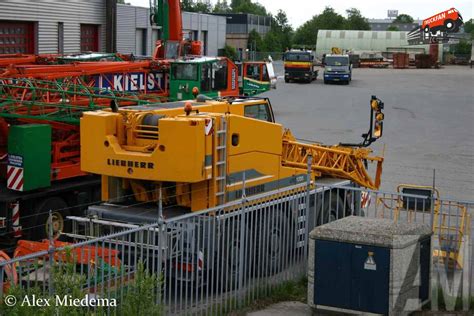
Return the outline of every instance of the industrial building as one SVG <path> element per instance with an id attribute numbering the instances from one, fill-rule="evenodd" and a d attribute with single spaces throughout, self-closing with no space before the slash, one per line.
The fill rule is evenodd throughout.
<path id="1" fill-rule="evenodd" d="M 149 18 L 149 8 L 118 4 L 117 7 L 117 51 L 121 53 L 132 53 L 136 55 L 151 55 L 160 31 L 158 27 L 150 25 Z M 182 12 L 183 26 L 183 37 L 192 40 L 198 40 L 202 42 L 203 54 L 206 55 L 217 56 L 220 50 L 225 46 L 226 26 L 226 18 L 218 16 L 191 12 Z"/>
<path id="2" fill-rule="evenodd" d="M 371 30 L 376 31 L 386 31 L 390 26 L 394 26 L 398 28 L 399 31 L 410 31 L 414 29 L 415 28 L 420 26 L 422 22 L 421 20 L 414 20 L 413 23 L 394 23 L 394 19 L 368 19 L 368 22 L 371 28 Z"/>
<path id="3" fill-rule="evenodd" d="M 229 13 L 227 14 L 215 14 L 218 16 L 222 16 L 227 19 L 226 36 L 226 43 L 231 46 L 236 48 L 240 59 L 244 58 L 244 53 L 251 43 L 248 43 L 249 34 L 252 30 L 256 30 L 262 38 L 270 31 L 271 25 L 271 18 L 252 14 L 239 14 Z"/>
<path id="4" fill-rule="evenodd" d="M 316 48 L 316 54 L 320 56 L 331 52 L 331 47 L 337 47 L 346 50 L 358 53 L 363 52 L 382 52 L 393 51 L 397 49 L 403 49 L 410 50 L 415 49 L 417 50 L 424 49 L 427 53 L 429 49 L 429 45 L 408 45 L 407 32 L 401 31 L 369 31 L 347 30 L 319 30 L 318 33 Z M 444 50 L 440 49 L 438 53 L 442 54 Z M 443 56 L 438 56 L 441 61 Z"/>
<path id="5" fill-rule="evenodd" d="M 120 4 L 116 4 L 115 0 L 74 0 L 66 1 L 56 0 L 44 2 L 29 0 L 25 1 L 14 0 L 6 2 L 0 2 L 0 54 L 17 53 L 45 54 L 52 53 L 68 54 L 89 51 L 131 53 L 135 55 L 151 55 L 154 45 L 159 34 L 159 28 L 150 25 L 149 8 L 138 7 Z M 182 12 L 184 37 L 203 41 L 203 54 L 215 55 L 225 46 L 226 26 L 226 17 L 196 13 Z"/>

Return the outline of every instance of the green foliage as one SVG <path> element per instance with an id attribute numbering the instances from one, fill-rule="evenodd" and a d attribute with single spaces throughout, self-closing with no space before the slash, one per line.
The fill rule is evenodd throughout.
<path id="1" fill-rule="evenodd" d="M 345 22 L 345 29 L 350 30 L 370 30 L 370 26 L 367 19 L 363 17 L 361 13 L 358 9 L 354 8 L 349 8 L 351 9 L 346 10 L 346 12 L 348 16 Z"/>
<path id="2" fill-rule="evenodd" d="M 414 21 L 414 20 L 410 15 L 406 14 L 401 14 L 396 17 L 396 19 L 392 22 L 395 23 L 402 24 L 413 23 Z"/>
<path id="3" fill-rule="evenodd" d="M 160 291 L 162 287 L 158 286 L 163 281 L 158 282 L 158 278 L 154 275 L 149 273 L 144 267 L 142 263 L 139 263 L 137 271 L 135 272 L 134 281 L 126 290 L 124 298 L 119 306 L 120 315 L 162 315 L 162 309 L 156 305 L 156 291 Z"/>
<path id="4" fill-rule="evenodd" d="M 212 9 L 211 5 L 207 3 L 197 2 L 192 1 L 194 0 L 181 0 L 181 7 L 182 11 L 193 12 L 211 13 Z"/>
<path id="5" fill-rule="evenodd" d="M 387 31 L 400 31 L 399 28 L 395 25 L 390 25 L 387 29 Z"/>
<path id="6" fill-rule="evenodd" d="M 233 0 L 231 4 L 232 12 L 237 13 L 246 13 L 264 16 L 267 16 L 268 14 L 265 7 L 262 5 L 256 2 L 252 2 L 252 0 L 243 0 L 235 1 Z"/>
<path id="7" fill-rule="evenodd" d="M 455 45 L 454 46 L 454 53 L 457 54 L 461 54 L 470 55 L 471 53 L 472 44 L 469 42 L 463 39 L 461 39 L 459 43 Z"/>
<path id="8" fill-rule="evenodd" d="M 282 43 L 281 43 L 279 34 L 276 31 L 272 30 L 271 31 L 267 33 L 263 39 L 261 49 L 259 49 L 259 51 L 272 52 L 277 52 L 282 50 Z"/>
<path id="9" fill-rule="evenodd" d="M 471 39 L 474 39 L 474 26 L 473 19 L 470 19 L 464 23 L 464 31 L 469 34 L 470 34 Z"/>
<path id="10" fill-rule="evenodd" d="M 248 49 L 252 49 L 255 48 L 256 46 L 256 51 L 262 51 L 263 47 L 263 41 L 259 33 L 254 29 L 249 33 L 248 42 Z"/>
<path id="11" fill-rule="evenodd" d="M 231 12 L 231 8 L 228 3 L 227 0 L 218 0 L 213 9 L 213 13 L 229 13 Z"/>
<path id="12" fill-rule="evenodd" d="M 8 296 L 15 296 L 17 304 L 13 306 L 7 306 L 4 302 L 0 303 L 0 315 L 23 316 L 45 316 L 68 315 L 78 316 L 87 315 L 102 315 L 107 307 L 102 306 L 96 307 L 56 306 L 57 298 L 63 301 L 65 296 L 69 300 L 81 300 L 85 298 L 87 293 L 84 287 L 87 282 L 86 275 L 82 274 L 76 272 L 76 264 L 68 262 L 73 262 L 70 250 L 66 250 L 66 263 L 55 263 L 51 270 L 50 283 L 53 288 L 53 296 L 43 291 L 43 284 L 31 284 L 29 289 L 16 285 L 11 287 L 8 292 L 3 294 L 3 301 Z M 111 307 L 112 309 L 116 308 L 117 315 L 162 315 L 162 307 L 156 304 L 156 298 L 158 293 L 161 289 L 162 280 L 158 280 L 157 276 L 148 272 L 144 267 L 142 263 L 139 263 L 132 281 L 122 284 L 123 296 L 121 300 L 117 299 L 116 303 L 117 307 Z M 27 306 L 30 304 L 21 304 L 27 296 L 31 304 L 34 297 L 48 300 L 51 306 Z M 108 297 L 112 299 L 114 294 L 119 296 L 119 293 L 109 289 Z M 99 282 L 97 287 L 106 286 L 107 283 Z"/>
<path id="13" fill-rule="evenodd" d="M 66 263 L 58 264 L 56 263 L 51 270 L 51 278 L 53 289 L 53 295 L 45 295 L 40 286 L 34 286 L 28 289 L 23 288 L 20 286 L 14 286 L 3 296 L 12 295 L 16 297 L 17 305 L 10 307 L 3 304 L 0 305 L 0 314 L 5 315 L 25 316 L 38 315 L 50 316 L 57 315 L 87 315 L 86 311 L 83 307 L 69 306 L 56 306 L 55 302 L 57 297 L 62 300 L 66 295 L 68 299 L 84 299 L 86 292 L 82 289 L 86 279 L 84 275 L 77 274 L 75 271 L 75 264 L 67 262 L 73 261 L 70 249 L 66 249 L 65 253 L 66 259 Z M 51 306 L 27 306 L 30 304 L 21 304 L 27 296 L 32 304 L 33 297 L 40 298 L 47 298 Z"/>
<path id="14" fill-rule="evenodd" d="M 222 56 L 224 56 L 234 61 L 238 59 L 238 56 L 237 51 L 234 47 L 227 44 L 224 47 L 223 51 Z"/>
<path id="15" fill-rule="evenodd" d="M 344 29 L 345 18 L 334 11 L 334 9 L 330 7 L 326 7 L 324 11 L 320 15 L 316 15 L 297 29 L 295 34 L 294 41 L 295 44 L 304 45 L 313 45 L 316 43 L 318 30 L 323 29 L 333 30 L 337 30 Z"/>
<path id="16" fill-rule="evenodd" d="M 278 41 L 279 46 L 277 50 L 266 50 L 269 51 L 284 51 L 291 48 L 293 40 L 294 33 L 293 29 L 289 23 L 286 13 L 280 9 L 274 17 L 273 16 L 272 23 L 271 32 L 275 34 L 278 38 L 277 43 Z"/>

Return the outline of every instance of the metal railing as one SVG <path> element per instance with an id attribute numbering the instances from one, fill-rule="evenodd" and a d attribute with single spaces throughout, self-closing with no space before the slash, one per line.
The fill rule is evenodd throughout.
<path id="1" fill-rule="evenodd" d="M 462 295 L 471 293 L 470 214 L 474 203 L 442 200 L 438 197 L 401 193 L 387 193 L 361 189 L 350 186 L 313 186 L 308 182 L 280 190 L 246 197 L 245 193 L 240 200 L 211 209 L 164 219 L 161 203 L 157 206 L 157 222 L 149 225 L 137 225 L 94 218 L 73 218 L 73 232 L 64 235 L 69 243 L 45 241 L 41 252 L 20 256 L 39 244 L 20 243 L 16 251 L 16 257 L 10 260 L 0 260 L 0 290 L 6 304 L 8 296 L 14 296 L 18 305 L 28 295 L 44 296 L 59 305 L 50 308 L 75 308 L 82 312 L 122 314 L 136 313 L 161 314 L 223 314 L 250 304 L 269 295 L 285 282 L 298 280 L 306 276 L 308 234 L 316 226 L 350 215 L 383 218 L 424 223 L 433 227 L 435 236 L 439 237 L 432 247 L 436 267 L 449 267 L 462 277 Z M 84 298 L 82 308 L 62 303 Z M 446 291 L 452 288 L 451 284 L 438 283 Z M 12 308 L 3 304 L 2 308 Z"/>

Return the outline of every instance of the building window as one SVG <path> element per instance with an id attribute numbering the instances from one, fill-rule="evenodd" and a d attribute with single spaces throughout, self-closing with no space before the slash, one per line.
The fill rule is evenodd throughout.
<path id="1" fill-rule="evenodd" d="M 35 50 L 34 39 L 34 23 L 30 22 L 6 22 L 0 21 L 0 54 L 9 54 L 26 53 L 33 54 Z"/>
<path id="2" fill-rule="evenodd" d="M 58 22 L 58 53 L 60 54 L 64 54 L 64 23 L 62 22 Z"/>
<path id="3" fill-rule="evenodd" d="M 202 49 L 203 55 L 207 55 L 208 53 L 208 32 L 206 31 L 201 31 L 201 35 L 203 47 Z"/>
<path id="4" fill-rule="evenodd" d="M 85 24 L 81 24 L 81 52 L 96 52 L 99 50 L 98 39 L 98 26 L 96 25 Z"/>
<path id="5" fill-rule="evenodd" d="M 140 56 L 144 56 L 147 55 L 147 51 L 146 53 L 147 47 L 147 29 L 136 29 L 136 45 L 135 54 Z"/>

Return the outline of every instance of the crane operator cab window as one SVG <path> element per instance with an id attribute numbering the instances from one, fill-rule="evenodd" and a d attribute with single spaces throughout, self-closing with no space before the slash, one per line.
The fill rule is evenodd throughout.
<path id="1" fill-rule="evenodd" d="M 221 91 L 227 89 L 227 62 L 224 60 L 219 60 L 211 63 L 206 63 L 202 64 L 201 83 L 201 91 L 205 92 L 214 91 Z"/>
<path id="2" fill-rule="evenodd" d="M 270 81 L 269 76 L 268 70 L 266 66 L 267 65 L 262 65 L 262 81 L 266 82 Z"/>
<path id="3" fill-rule="evenodd" d="M 247 67 L 247 69 L 246 73 L 248 78 L 250 78 L 256 80 L 260 80 L 260 72 L 259 65 L 255 65 L 249 64 L 245 66 Z"/>
<path id="4" fill-rule="evenodd" d="M 247 117 L 264 121 L 270 122 L 274 122 L 271 112 L 268 105 L 268 104 L 263 103 L 265 104 L 246 105 L 244 109 L 244 116 Z"/>
<path id="5" fill-rule="evenodd" d="M 197 64 L 179 63 L 181 64 L 177 64 L 173 65 L 172 72 L 173 78 L 177 80 L 196 80 L 197 78 L 198 71 Z"/>

